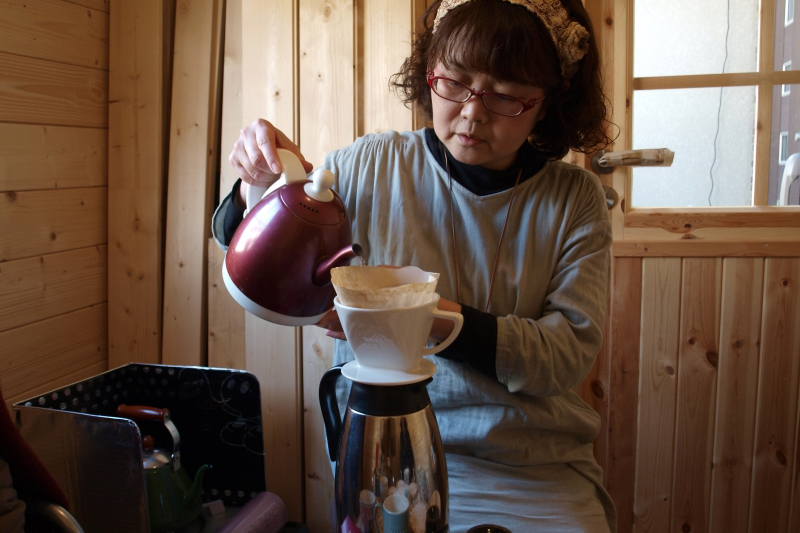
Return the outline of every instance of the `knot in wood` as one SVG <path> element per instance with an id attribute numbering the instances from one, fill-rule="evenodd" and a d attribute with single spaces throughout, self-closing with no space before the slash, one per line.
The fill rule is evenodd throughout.
<path id="1" fill-rule="evenodd" d="M 719 357 L 717 353 L 713 351 L 708 351 L 706 354 L 706 358 L 710 364 L 716 369 L 718 365 L 718 361 Z"/>
<path id="2" fill-rule="evenodd" d="M 787 464 L 787 460 L 785 455 L 782 451 L 778 450 L 777 452 L 776 450 L 776 457 L 780 465 L 784 466 Z"/>

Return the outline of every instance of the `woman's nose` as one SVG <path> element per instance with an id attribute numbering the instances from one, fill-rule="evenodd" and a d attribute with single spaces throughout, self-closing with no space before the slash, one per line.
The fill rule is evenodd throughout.
<path id="1" fill-rule="evenodd" d="M 462 104 L 461 113 L 462 118 L 478 122 L 485 122 L 488 117 L 488 112 L 483 103 L 481 97 L 473 95 L 467 101 Z"/>

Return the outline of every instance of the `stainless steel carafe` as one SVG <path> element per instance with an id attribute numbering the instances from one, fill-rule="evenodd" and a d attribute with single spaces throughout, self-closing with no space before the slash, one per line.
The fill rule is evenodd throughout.
<path id="1" fill-rule="evenodd" d="M 336 398 L 336 384 L 341 374 L 340 364 L 328 370 L 321 379 L 319 393 L 331 461 L 336 461 L 335 481 L 336 531 L 344 533 L 442 533 L 448 531 L 448 484 L 445 457 L 437 423 L 430 402 L 426 387 L 433 379 L 429 377 L 415 383 L 382 385 L 353 382 L 345 415 L 342 421 Z"/>

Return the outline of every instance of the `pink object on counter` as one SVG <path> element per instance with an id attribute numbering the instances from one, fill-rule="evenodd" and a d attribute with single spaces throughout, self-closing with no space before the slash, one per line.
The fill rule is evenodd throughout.
<path id="1" fill-rule="evenodd" d="M 341 533 L 361 533 L 361 529 L 357 527 L 349 516 L 347 516 L 342 524 L 341 529 Z"/>
<path id="2" fill-rule="evenodd" d="M 261 492 L 243 506 L 233 517 L 228 520 L 215 533 L 278 533 L 288 521 L 288 511 L 283 501 L 276 495 L 270 492 Z"/>

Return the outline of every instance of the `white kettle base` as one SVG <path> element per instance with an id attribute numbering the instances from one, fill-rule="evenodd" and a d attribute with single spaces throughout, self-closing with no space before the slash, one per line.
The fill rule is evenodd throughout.
<path id="1" fill-rule="evenodd" d="M 264 307 L 247 297 L 235 284 L 228 273 L 226 264 L 224 259 L 222 269 L 223 279 L 226 287 L 233 298 L 240 305 L 247 311 L 256 316 L 269 322 L 280 325 L 291 326 L 304 326 L 313 325 L 317 323 L 326 315 L 328 311 L 318 315 L 303 317 L 295 317 L 282 314 L 272 311 Z"/>

